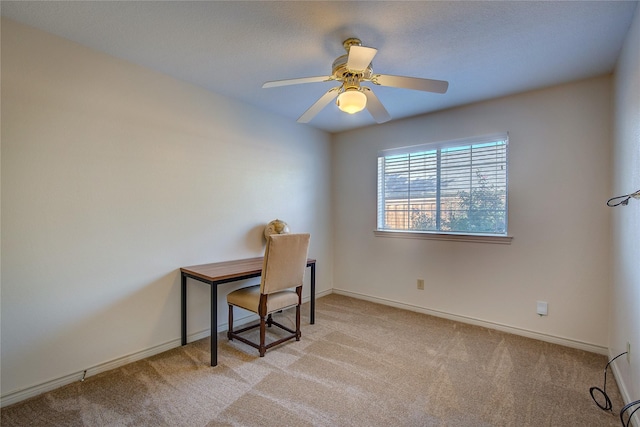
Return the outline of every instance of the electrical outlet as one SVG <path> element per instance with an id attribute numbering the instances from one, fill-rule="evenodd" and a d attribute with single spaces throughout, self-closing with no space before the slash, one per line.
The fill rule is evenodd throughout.
<path id="1" fill-rule="evenodd" d="M 537 301 L 537 314 L 541 316 L 546 316 L 548 313 L 548 303 L 543 301 Z"/>
<path id="2" fill-rule="evenodd" d="M 627 342 L 626 346 L 627 346 L 626 352 L 627 350 L 626 358 L 628 363 L 630 363 L 631 350 L 630 347 L 630 342 Z"/>
<path id="3" fill-rule="evenodd" d="M 424 280 L 422 279 L 417 279 L 417 289 L 420 290 L 424 290 Z"/>

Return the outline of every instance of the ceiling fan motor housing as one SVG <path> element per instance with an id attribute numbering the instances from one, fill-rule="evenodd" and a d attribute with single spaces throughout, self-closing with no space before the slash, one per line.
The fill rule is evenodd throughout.
<path id="1" fill-rule="evenodd" d="M 335 79 L 340 81 L 345 80 L 348 75 L 352 75 L 355 73 L 346 67 L 348 58 L 348 53 L 339 57 L 333 62 L 332 67 L 332 74 Z M 358 72 L 357 75 L 358 75 L 365 79 L 370 79 L 373 73 L 372 63 L 371 65 L 370 63 L 366 69 Z"/>
<path id="2" fill-rule="evenodd" d="M 353 70 L 349 70 L 347 66 L 349 51 L 352 46 L 361 46 L 362 44 L 360 39 L 356 38 L 350 38 L 343 41 L 343 46 L 347 53 L 337 58 L 332 65 L 332 75 L 336 80 L 345 81 L 351 76 L 356 76 L 360 79 L 370 79 L 373 73 L 372 64 L 371 62 L 365 70 L 358 70 L 358 73 L 354 73 Z M 358 85 L 354 87 L 360 87 Z"/>

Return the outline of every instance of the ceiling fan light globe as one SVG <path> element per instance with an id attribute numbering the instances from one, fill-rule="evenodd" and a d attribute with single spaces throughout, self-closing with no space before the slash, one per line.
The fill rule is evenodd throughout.
<path id="1" fill-rule="evenodd" d="M 349 114 L 353 114 L 362 111 L 366 106 L 367 98 L 365 94 L 360 91 L 356 89 L 350 89 L 341 93 L 338 97 L 336 101 L 337 106 L 340 110 Z"/>

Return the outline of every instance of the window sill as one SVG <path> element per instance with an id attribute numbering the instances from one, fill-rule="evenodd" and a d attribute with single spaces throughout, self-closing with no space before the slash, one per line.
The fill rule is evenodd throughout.
<path id="1" fill-rule="evenodd" d="M 373 234 L 377 237 L 408 238 L 413 239 L 439 240 L 452 241 L 499 244 L 511 244 L 514 236 L 506 236 L 475 234 L 445 233 L 408 231 L 388 230 L 375 230 Z"/>

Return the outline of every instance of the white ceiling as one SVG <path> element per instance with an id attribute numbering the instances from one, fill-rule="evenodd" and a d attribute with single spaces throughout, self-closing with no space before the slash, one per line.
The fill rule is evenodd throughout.
<path id="1" fill-rule="evenodd" d="M 446 95 L 375 86 L 373 89 L 394 120 L 492 98 L 612 72 L 638 2 L 634 1 L 539 1 L 429 1 L 393 2 L 227 1 L 139 1 L 40 1 L 2 1 L 0 6 L 3 16 L 69 39 L 103 52 L 161 72 L 295 120 L 325 92 L 337 84 L 328 82 L 264 89 L 260 86 L 266 81 L 311 76 L 331 75 L 332 60 L 345 53 L 341 42 L 348 37 L 359 37 L 364 45 L 377 48 L 378 53 L 373 62 L 374 72 L 446 80 L 451 84 Z M 349 115 L 339 112 L 332 102 L 307 125 L 334 132 L 375 124 L 368 112 Z"/>

